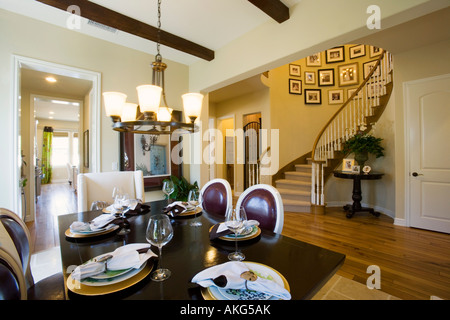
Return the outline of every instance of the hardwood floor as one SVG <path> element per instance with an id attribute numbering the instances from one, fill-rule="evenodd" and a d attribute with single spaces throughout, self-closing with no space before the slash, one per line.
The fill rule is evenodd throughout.
<path id="1" fill-rule="evenodd" d="M 358 213 L 351 219 L 347 219 L 341 208 L 327 208 L 326 215 L 316 215 L 308 213 L 299 213 L 285 212 L 284 235 L 322 247 L 345 254 L 347 259 L 337 274 L 344 277 L 366 285 L 367 278 L 372 274 L 365 273 L 369 265 L 379 265 L 381 272 L 381 290 L 393 296 L 407 300 L 415 299 L 424 300 L 429 300 L 431 296 L 437 296 L 443 299 L 450 299 L 450 235 L 441 233 L 393 225 L 393 219 L 384 215 L 377 218 L 367 213 Z M 36 222 L 27 223 L 35 243 L 34 252 L 38 252 L 59 245 L 57 225 L 57 216 L 64 214 L 76 212 L 76 195 L 68 184 L 42 185 L 42 194 L 38 202 Z"/>
<path id="2" fill-rule="evenodd" d="M 60 184 L 45 184 L 41 186 L 41 195 L 36 204 L 36 220 L 33 222 L 28 222 L 26 223 L 30 231 L 34 245 L 33 252 L 39 252 L 59 245 L 59 238 L 57 222 L 58 215 L 62 215 L 77 212 L 76 194 L 68 183 L 62 183 Z"/>
<path id="3" fill-rule="evenodd" d="M 315 215 L 307 213 L 299 213 L 285 212 L 284 235 L 341 253 L 346 255 L 346 261 L 337 274 L 364 284 L 372 273 L 366 273 L 367 267 L 371 265 L 376 265 L 380 267 L 381 275 L 381 290 L 398 298 L 408 300 L 412 299 L 429 300 L 431 296 L 437 296 L 443 299 L 450 299 L 450 235 L 412 228 L 393 225 L 393 219 L 382 214 L 377 218 L 367 213 L 357 213 L 352 219 L 347 219 L 341 208 L 326 208 L 326 215 Z"/>

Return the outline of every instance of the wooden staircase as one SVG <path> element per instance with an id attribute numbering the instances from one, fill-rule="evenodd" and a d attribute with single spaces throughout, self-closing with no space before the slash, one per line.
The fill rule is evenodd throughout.
<path id="1" fill-rule="evenodd" d="M 281 169 L 272 178 L 273 183 L 280 193 L 283 201 L 285 211 L 298 212 L 318 212 L 317 208 L 321 208 L 321 212 L 325 206 L 324 187 L 326 180 L 337 166 L 341 165 L 346 154 L 340 152 L 343 142 L 359 131 L 367 134 L 380 117 L 386 107 L 393 89 L 393 83 L 392 56 L 387 52 L 383 51 L 370 72 L 357 89 L 330 119 L 316 138 L 311 152 L 298 158 Z"/>

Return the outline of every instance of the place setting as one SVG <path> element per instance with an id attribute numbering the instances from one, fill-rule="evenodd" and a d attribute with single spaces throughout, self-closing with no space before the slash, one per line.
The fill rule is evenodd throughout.
<path id="1" fill-rule="evenodd" d="M 154 266 L 154 261 L 158 256 L 150 250 L 150 245 L 146 243 L 135 243 L 125 245 L 118 248 L 113 251 L 102 254 L 92 258 L 75 268 L 66 280 L 67 288 L 72 292 L 80 295 L 91 296 L 95 296 L 109 294 L 123 290 L 132 286 L 147 277 L 151 272 Z"/>
<path id="2" fill-rule="evenodd" d="M 200 191 L 197 189 L 190 190 L 186 201 L 175 201 L 169 204 L 163 209 L 163 213 L 167 214 L 170 218 L 196 218 L 190 225 L 196 227 L 198 227 L 202 225 L 198 218 L 202 212 Z M 166 195 L 169 200 L 170 195 L 174 190 L 172 181 L 168 180 L 169 181 L 164 181 L 162 190 Z"/>
<path id="3" fill-rule="evenodd" d="M 66 237 L 78 239 L 94 237 L 112 233 L 120 229 L 117 233 L 119 235 L 127 235 L 130 231 L 130 225 L 126 217 L 126 216 L 131 214 L 134 215 L 146 213 L 150 211 L 150 207 L 142 204 L 139 199 L 131 199 L 127 193 L 123 193 L 120 188 L 114 187 L 112 196 L 114 200 L 113 204 L 109 205 L 106 201 L 94 201 L 91 206 L 91 211 L 96 211 L 101 210 L 101 214 L 89 222 L 78 221 L 74 221 L 65 232 Z"/>

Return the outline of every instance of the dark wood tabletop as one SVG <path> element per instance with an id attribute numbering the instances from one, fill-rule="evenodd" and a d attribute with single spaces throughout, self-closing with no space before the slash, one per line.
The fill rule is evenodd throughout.
<path id="1" fill-rule="evenodd" d="M 173 239 L 162 250 L 162 265 L 172 271 L 170 278 L 162 282 L 153 282 L 148 277 L 136 284 L 124 290 L 104 296 L 97 296 L 97 298 L 148 300 L 203 300 L 199 285 L 190 282 L 193 276 L 208 267 L 227 262 L 228 253 L 234 251 L 234 242 L 209 239 L 209 227 L 224 220 L 204 212 L 197 219 L 201 220 L 203 225 L 199 227 L 193 227 L 189 225 L 193 218 L 172 218 L 172 223 L 174 231 Z M 267 265 L 281 273 L 289 283 L 292 300 L 310 299 L 331 277 L 338 270 L 345 260 L 345 255 L 284 236 L 267 231 L 262 230 L 261 235 L 254 239 L 239 243 L 239 248 L 245 254 L 247 262 L 255 262 Z M 119 247 L 131 243 L 146 243 L 145 233 L 149 217 L 154 214 L 161 213 L 168 201 L 164 200 L 147 203 L 151 208 L 150 213 L 128 217 L 131 228 L 131 232 L 123 237 L 113 233 L 101 236 L 83 239 L 66 238 L 65 232 L 74 221 L 90 221 L 102 212 L 92 211 L 58 216 L 60 242 L 63 271 L 72 270 L 76 266 L 81 264 L 94 257 L 104 253 L 110 252 Z M 66 299 L 80 299 L 95 298 L 91 296 L 78 295 L 68 289 L 65 283 Z M 152 251 L 158 254 L 158 249 L 152 246 Z M 66 281 L 70 273 L 63 272 Z"/>

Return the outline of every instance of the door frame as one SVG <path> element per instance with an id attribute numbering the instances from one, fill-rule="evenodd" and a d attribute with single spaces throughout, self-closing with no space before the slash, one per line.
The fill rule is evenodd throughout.
<path id="1" fill-rule="evenodd" d="M 403 101 L 404 107 L 405 143 L 404 142 L 405 148 L 404 175 L 405 193 L 405 226 L 411 227 L 411 199 L 410 174 L 411 170 L 410 163 L 411 158 L 410 155 L 410 142 L 411 136 L 409 128 L 410 123 L 409 119 L 411 112 L 411 103 L 409 103 L 408 89 L 411 85 L 423 83 L 430 81 L 443 79 L 450 78 L 450 73 L 442 75 L 424 78 L 408 81 L 403 83 Z"/>
<path id="2" fill-rule="evenodd" d="M 15 158 L 20 156 L 20 143 L 19 139 L 20 133 L 20 90 L 21 86 L 20 71 L 23 68 L 65 76 L 78 78 L 92 81 L 92 88 L 93 98 L 90 102 L 90 121 L 89 125 L 91 156 L 92 167 L 90 168 L 91 172 L 98 172 L 100 169 L 100 139 L 101 129 L 100 125 L 101 87 L 101 73 L 40 60 L 17 55 L 12 55 L 12 76 L 11 97 L 12 103 L 11 121 L 13 129 L 13 142 L 11 146 L 12 163 L 17 164 L 19 159 Z M 10 184 L 13 189 L 13 211 L 18 213 L 23 220 L 22 213 L 22 202 L 19 184 L 20 174 L 20 167 L 14 165 L 15 169 L 12 174 Z"/>

